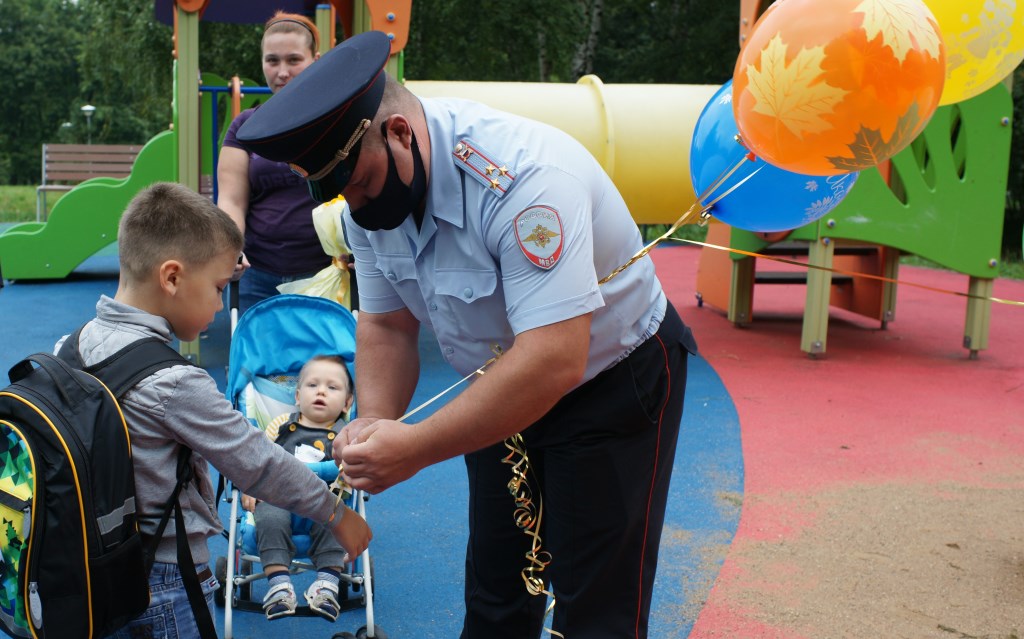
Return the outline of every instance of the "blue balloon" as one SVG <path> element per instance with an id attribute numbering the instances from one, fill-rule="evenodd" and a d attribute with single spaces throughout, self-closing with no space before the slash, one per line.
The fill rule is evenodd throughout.
<path id="1" fill-rule="evenodd" d="M 695 128 L 690 155 L 690 169 L 693 188 L 698 197 L 715 184 L 722 181 L 700 201 L 705 205 L 721 197 L 710 209 L 710 214 L 731 226 L 755 232 L 774 232 L 795 229 L 823 217 L 843 200 L 856 181 L 858 173 L 824 176 L 817 176 L 794 173 L 775 166 L 753 155 L 738 140 L 738 130 L 732 106 L 732 83 L 731 79 L 719 89 L 702 111 Z"/>

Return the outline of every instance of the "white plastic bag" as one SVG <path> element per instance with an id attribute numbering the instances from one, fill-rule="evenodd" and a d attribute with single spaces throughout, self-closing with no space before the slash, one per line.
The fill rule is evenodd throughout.
<path id="1" fill-rule="evenodd" d="M 348 206 L 344 197 L 340 196 L 313 209 L 312 214 L 314 226 L 325 253 L 333 258 L 332 263 L 310 278 L 282 284 L 277 287 L 279 292 L 324 297 L 338 302 L 347 308 L 351 309 L 351 283 L 348 262 L 349 249 L 344 238 L 342 217 Z"/>

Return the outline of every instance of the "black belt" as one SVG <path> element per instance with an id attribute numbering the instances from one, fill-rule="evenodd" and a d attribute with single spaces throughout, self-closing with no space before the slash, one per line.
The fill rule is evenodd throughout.
<path id="1" fill-rule="evenodd" d="M 197 573 L 197 576 L 200 582 L 203 582 L 213 577 L 213 573 L 209 567 L 207 567 Z"/>

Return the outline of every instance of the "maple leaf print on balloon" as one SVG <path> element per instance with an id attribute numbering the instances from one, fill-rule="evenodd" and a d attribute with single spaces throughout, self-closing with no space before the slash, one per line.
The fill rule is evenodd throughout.
<path id="1" fill-rule="evenodd" d="M 833 156 L 828 157 L 829 162 L 837 169 L 848 172 L 854 172 L 874 166 L 891 157 L 906 146 L 907 140 L 916 135 L 920 122 L 917 105 L 915 102 L 907 113 L 899 119 L 892 136 L 887 140 L 883 138 L 879 129 L 869 129 L 862 126 L 856 135 L 854 142 L 848 145 L 853 157 Z"/>
<path id="2" fill-rule="evenodd" d="M 748 89 L 755 101 L 753 111 L 776 119 L 800 139 L 807 133 L 820 133 L 833 127 L 823 116 L 833 112 L 835 105 L 841 101 L 849 91 L 818 81 L 822 73 L 822 62 L 824 58 L 824 47 L 802 48 L 788 65 L 786 59 L 786 46 L 780 35 L 775 35 L 762 50 L 759 61 L 759 69 L 753 64 L 747 66 Z"/>
<path id="3" fill-rule="evenodd" d="M 918 48 L 937 60 L 941 52 L 941 39 L 937 30 L 920 11 L 916 11 L 906 3 L 890 0 L 865 0 L 854 10 L 864 14 L 863 27 L 869 41 L 881 34 L 884 43 L 891 47 L 897 60 L 903 62 L 909 52 Z"/>

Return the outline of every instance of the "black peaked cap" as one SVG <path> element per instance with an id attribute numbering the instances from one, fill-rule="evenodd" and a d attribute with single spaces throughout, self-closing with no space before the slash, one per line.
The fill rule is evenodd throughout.
<path id="1" fill-rule="evenodd" d="M 237 132 L 237 140 L 246 150 L 271 160 L 297 164 L 309 173 L 315 173 L 328 164 L 364 118 L 372 120 L 380 104 L 385 82 L 384 67 L 390 54 L 390 38 L 380 31 L 368 31 L 345 40 L 326 53 L 259 107 Z"/>

